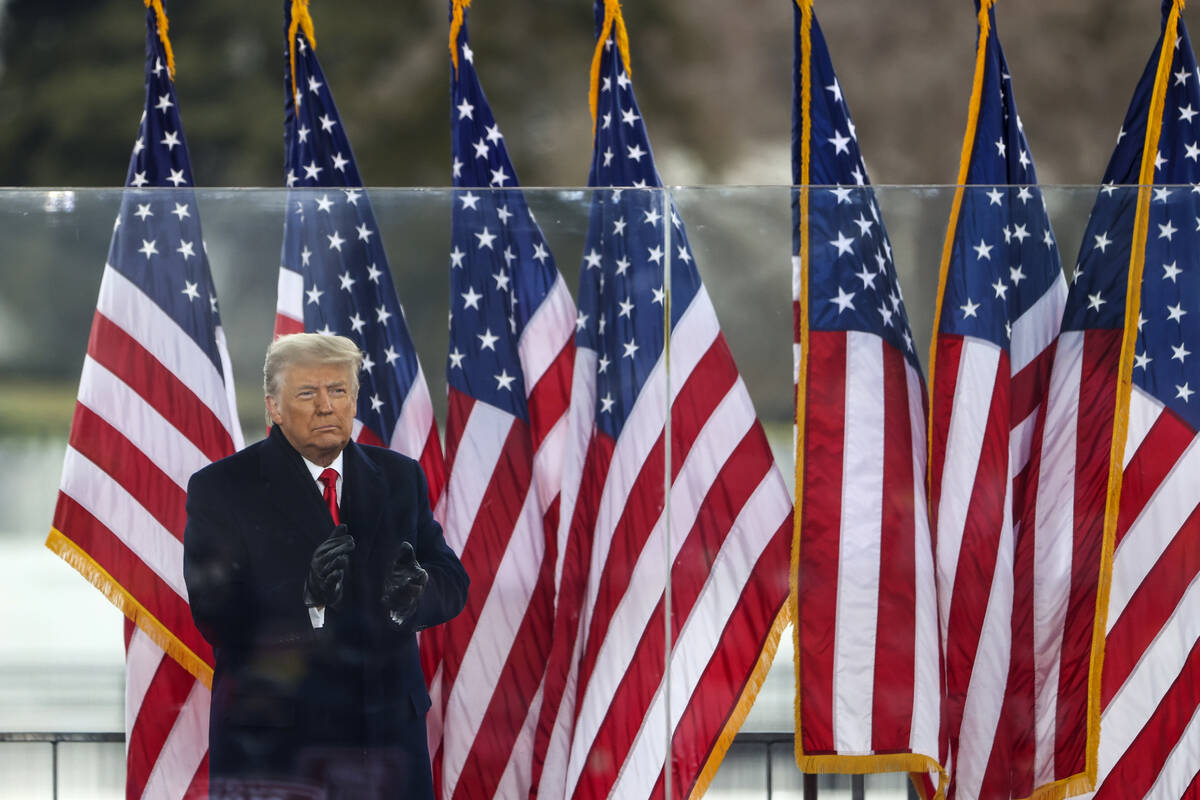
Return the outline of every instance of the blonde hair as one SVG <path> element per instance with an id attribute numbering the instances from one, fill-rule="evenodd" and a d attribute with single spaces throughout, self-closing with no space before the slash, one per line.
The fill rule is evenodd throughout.
<path id="1" fill-rule="evenodd" d="M 264 364 L 264 393 L 278 402 L 282 388 L 283 374 L 291 367 L 297 365 L 343 365 L 350 372 L 351 395 L 357 397 L 359 386 L 358 374 L 363 362 L 363 354 L 352 340 L 344 336 L 313 333 L 297 333 L 282 336 L 273 341 L 267 348 Z M 268 426 L 271 421 L 268 414 Z"/>

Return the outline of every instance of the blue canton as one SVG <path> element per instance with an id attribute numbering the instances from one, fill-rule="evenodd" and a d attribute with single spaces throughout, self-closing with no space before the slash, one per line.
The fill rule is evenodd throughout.
<path id="1" fill-rule="evenodd" d="M 596 425 L 614 439 L 618 437 L 645 382 L 663 353 L 665 292 L 664 265 L 670 263 L 671 320 L 672 330 L 702 286 L 683 224 L 662 187 L 630 78 L 613 37 L 609 36 L 601 60 L 593 158 L 589 176 L 590 187 L 622 187 L 594 192 L 580 278 L 576 345 L 598 353 Z M 603 3 L 596 3 L 598 37 L 602 28 Z"/>
<path id="2" fill-rule="evenodd" d="M 1150 209 L 1132 382 L 1184 418 L 1195 429 L 1200 424 L 1200 341 L 1200 118 L 1200 74 L 1185 26 L 1180 19 L 1167 86 Z M 1063 330 L 1120 329 L 1124 326 L 1127 279 L 1136 209 L 1138 180 L 1153 85 L 1162 41 L 1161 37 L 1137 87 L 1086 230 L 1064 316 Z"/>
<path id="3" fill-rule="evenodd" d="M 966 181 L 969 186 L 964 192 L 943 300 L 939 332 L 989 340 L 1003 349 L 1008 349 L 1012 323 L 1026 312 L 1053 284 L 1061 273 L 1061 262 L 1018 113 L 1008 68 L 998 36 L 993 8 L 988 11 L 990 28 L 986 43 L 984 78 L 975 138 Z"/>
<path id="4" fill-rule="evenodd" d="M 521 191 L 503 139 L 479 81 L 464 20 L 457 41 L 459 55 L 457 72 L 452 71 L 452 108 L 451 113 L 453 180 L 455 187 L 479 187 L 455 192 L 452 216 L 452 249 L 450 255 L 450 349 L 447 362 L 447 380 L 452 387 L 528 421 L 527 393 L 517 345 L 530 319 L 557 280 L 557 266 Z"/>
<path id="5" fill-rule="evenodd" d="M 920 368 L 887 233 L 859 149 L 856 133 L 815 14 L 812 19 L 811 149 L 809 211 L 809 325 L 811 330 L 838 331 L 854 330 L 877 334 L 903 354 L 916 369 Z M 801 143 L 805 133 L 798 103 L 793 117 L 793 184 L 801 184 Z M 793 254 L 800 255 L 799 193 L 793 193 Z M 802 53 L 797 48 L 794 63 L 794 80 L 799 88 L 802 80 Z M 795 37 L 800 41 L 802 12 L 794 7 Z"/>
<path id="6" fill-rule="evenodd" d="M 141 289 L 192 338 L 212 362 L 219 375 L 224 373 L 214 331 L 220 326 L 218 305 L 205 250 L 193 187 L 192 171 L 174 87 L 167 68 L 167 60 L 158 32 L 154 9 L 147 9 L 146 101 L 125 184 L 136 191 L 125 190 L 108 253 L 108 265 Z M 145 187 L 173 187 L 153 190 Z"/>
<path id="7" fill-rule="evenodd" d="M 347 336 L 365 353 L 356 417 L 388 443 L 406 397 L 419 372 L 417 357 L 393 283 L 390 268 L 369 198 L 361 189 L 362 181 L 330 89 L 311 44 L 301 30 L 296 38 L 296 93 L 293 97 L 285 50 L 285 117 L 286 177 L 288 189 L 281 265 L 302 274 L 304 293 L 304 326 L 306 331 Z"/>

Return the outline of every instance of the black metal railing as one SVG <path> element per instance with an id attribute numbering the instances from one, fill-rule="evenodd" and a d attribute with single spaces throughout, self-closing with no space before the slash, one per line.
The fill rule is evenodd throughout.
<path id="1" fill-rule="evenodd" d="M 57 800 L 59 789 L 59 769 L 58 748 L 60 744 L 90 743 L 101 744 L 125 743 L 125 735 L 121 732 L 0 732 L 0 744 L 19 743 L 47 744 L 51 747 L 52 797 Z M 773 800 L 773 792 L 775 783 L 773 750 L 786 748 L 786 752 L 790 754 L 794 746 L 794 736 L 790 733 L 741 733 L 735 737 L 734 745 L 742 750 L 762 748 L 766 791 L 765 800 Z M 820 776 L 813 774 L 803 774 L 803 800 L 819 800 Z M 851 800 L 866 800 L 866 783 L 864 775 L 850 775 L 849 780 Z M 918 795 L 910 783 L 907 790 L 909 800 L 918 800 Z"/>

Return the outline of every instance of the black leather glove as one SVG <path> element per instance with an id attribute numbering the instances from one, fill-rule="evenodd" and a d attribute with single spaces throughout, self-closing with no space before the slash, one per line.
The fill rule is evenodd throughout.
<path id="1" fill-rule="evenodd" d="M 383 584 L 382 604 L 389 613 L 390 620 L 397 626 L 403 626 L 416 609 L 418 602 L 428 583 L 428 573 L 420 565 L 416 558 L 412 545 L 406 541 L 401 544 L 399 554 L 385 578 Z"/>
<path id="2" fill-rule="evenodd" d="M 345 573 L 351 553 L 355 547 L 355 541 L 348 533 L 347 526 L 343 523 L 335 527 L 328 538 L 319 544 L 313 554 L 305 587 L 305 604 L 310 607 L 321 606 L 336 606 L 341 600 Z"/>

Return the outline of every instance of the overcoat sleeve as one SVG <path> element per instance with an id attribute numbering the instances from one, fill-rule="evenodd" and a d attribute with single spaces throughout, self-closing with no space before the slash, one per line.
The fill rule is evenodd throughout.
<path id="1" fill-rule="evenodd" d="M 254 607 L 249 558 L 239 532 L 227 509 L 212 472 L 203 469 L 189 480 L 186 506 L 187 520 L 184 538 L 184 576 L 191 611 L 198 629 L 214 648 L 234 646 L 246 642 L 253 629 L 251 618 Z"/>

